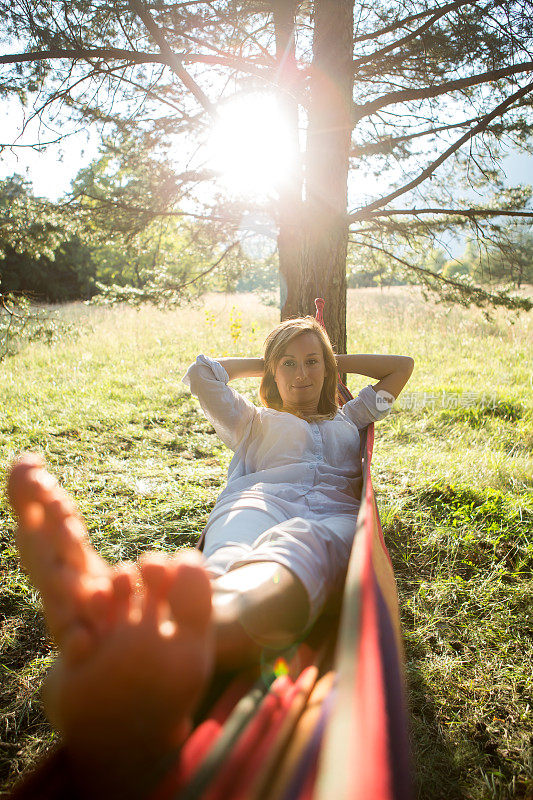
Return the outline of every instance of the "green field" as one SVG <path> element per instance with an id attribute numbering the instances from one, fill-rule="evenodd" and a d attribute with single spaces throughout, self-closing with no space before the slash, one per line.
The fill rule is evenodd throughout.
<path id="1" fill-rule="evenodd" d="M 533 475 L 533 372 L 532 367 L 533 315 L 497 311 L 489 323 L 479 309 L 450 308 L 424 301 L 415 287 L 349 291 L 349 352 L 410 355 L 416 369 L 389 416 L 377 425 L 372 472 L 385 537 L 396 571 L 405 637 L 412 740 L 420 800 L 533 798 Z M 173 311 L 71 305 L 59 310 L 66 329 L 52 345 L 33 341 L 0 365 L 0 421 L 1 481 L 11 457 L 23 449 L 39 450 L 82 508 L 93 544 L 110 560 L 134 559 L 146 549 L 170 550 L 194 543 L 224 482 L 230 452 L 221 444 L 180 379 L 199 351 L 212 356 L 261 356 L 264 337 L 279 313 L 250 295 L 209 295 L 196 306 Z M 13 541 L 14 522 L 2 495 L 0 519 L 2 587 L 0 785 L 7 789 L 55 739 L 40 706 L 39 685 L 54 655 L 39 612 L 39 599 L 18 567 Z M 235 384 L 257 402 L 258 379 Z M 351 375 L 348 385 L 354 393 L 375 380 Z"/>

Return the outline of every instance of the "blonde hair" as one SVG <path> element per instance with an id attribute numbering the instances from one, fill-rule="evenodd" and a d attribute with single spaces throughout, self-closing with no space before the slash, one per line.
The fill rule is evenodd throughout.
<path id="1" fill-rule="evenodd" d="M 259 390 L 261 401 L 267 407 L 283 411 L 283 403 L 274 376 L 278 364 L 285 353 L 289 343 L 296 338 L 307 333 L 311 333 L 317 336 L 321 345 L 325 366 L 325 376 L 316 414 L 311 416 L 314 420 L 334 417 L 338 409 L 337 396 L 337 363 L 331 343 L 327 334 L 318 322 L 311 316 L 289 319 L 282 322 L 272 330 L 265 341 L 264 371 Z"/>

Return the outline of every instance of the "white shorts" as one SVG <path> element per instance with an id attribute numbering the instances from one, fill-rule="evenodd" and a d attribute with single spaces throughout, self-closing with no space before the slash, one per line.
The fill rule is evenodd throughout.
<path id="1" fill-rule="evenodd" d="M 243 503 L 236 503 L 223 514 L 217 514 L 206 530 L 204 548 L 207 571 L 213 579 L 235 568 L 258 561 L 273 561 L 286 567 L 300 579 L 308 595 L 310 607 L 310 614 L 307 627 L 315 621 L 331 593 L 340 587 L 345 577 L 355 532 L 357 510 L 352 514 L 343 514 L 334 516 L 310 515 L 308 509 L 296 508 L 294 504 L 276 503 L 274 507 L 248 507 Z M 287 516 L 299 510 L 306 516 Z"/>

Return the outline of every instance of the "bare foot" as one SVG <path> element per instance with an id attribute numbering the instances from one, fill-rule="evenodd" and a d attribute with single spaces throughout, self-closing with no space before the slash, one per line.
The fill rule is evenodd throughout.
<path id="1" fill-rule="evenodd" d="M 148 789 L 150 777 L 163 756 L 182 743 L 190 728 L 190 717 L 201 696 L 212 669 L 211 586 L 200 554 L 190 550 L 170 558 L 153 554 L 144 557 L 139 564 L 143 591 L 134 593 L 135 571 L 126 564 L 113 572 L 88 545 L 84 527 L 71 502 L 34 457 L 26 456 L 13 466 L 9 480 L 9 496 L 19 519 L 17 542 L 23 564 L 42 595 L 48 622 L 62 652 L 45 685 L 45 707 L 50 720 L 61 732 L 87 797 L 143 797 Z"/>
<path id="2" fill-rule="evenodd" d="M 86 641 L 84 630 L 73 629 L 70 640 L 65 642 L 64 655 L 52 673 L 45 688 L 45 707 L 49 717 L 62 733 L 88 797 L 144 797 L 158 777 L 158 766 L 167 753 L 180 746 L 190 732 L 191 718 L 212 671 L 211 589 L 209 579 L 202 566 L 202 556 L 191 551 L 169 559 L 157 555 L 145 556 L 140 566 L 144 585 L 141 606 L 132 601 L 131 581 L 127 573 L 118 573 L 107 617 L 114 619 L 110 628 L 96 643 Z"/>
<path id="3" fill-rule="evenodd" d="M 103 622 L 98 610 L 100 595 L 110 595 L 112 570 L 91 546 L 87 539 L 85 526 L 69 496 L 59 487 L 55 478 L 44 469 L 44 462 L 37 454 L 23 454 L 12 466 L 8 478 L 8 497 L 18 520 L 16 538 L 21 564 L 41 594 L 47 624 L 54 640 L 61 648 L 64 631 L 69 630 L 75 622 L 86 626 L 88 633 L 97 633 Z"/>

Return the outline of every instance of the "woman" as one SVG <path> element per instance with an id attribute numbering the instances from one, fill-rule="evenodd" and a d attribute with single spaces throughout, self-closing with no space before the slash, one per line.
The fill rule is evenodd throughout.
<path id="1" fill-rule="evenodd" d="M 193 712 L 209 680 L 214 662 L 225 668 L 257 657 L 262 646 L 282 647 L 306 631 L 344 576 L 355 528 L 361 481 L 358 430 L 384 417 L 410 377 L 414 363 L 408 356 L 334 355 L 327 336 L 312 318 L 282 322 L 268 337 L 264 359 L 210 359 L 201 355 L 184 377 L 223 441 L 234 450 L 227 483 L 211 514 L 205 532 L 205 564 L 194 550 L 170 556 L 147 554 L 135 565 L 109 566 L 92 547 L 74 503 L 46 470 L 40 456 L 26 453 L 12 465 L 8 478 L 8 496 L 18 521 L 16 539 L 22 565 L 41 594 L 47 624 L 60 654 L 46 680 L 44 702 L 49 720 L 64 737 L 70 778 L 79 797 L 145 797 L 156 780 L 161 759 L 166 762 L 188 735 Z M 335 401 L 336 371 L 364 374 L 379 380 L 339 410 Z M 263 408 L 257 408 L 227 385 L 231 379 L 260 376 Z"/>
<path id="2" fill-rule="evenodd" d="M 264 359 L 212 359 L 200 354 L 183 379 L 200 401 L 201 407 L 223 442 L 234 451 L 226 486 L 217 501 L 205 529 L 204 553 L 208 572 L 213 581 L 217 659 L 227 667 L 257 653 L 259 646 L 282 646 L 306 631 L 344 579 L 353 539 L 362 483 L 359 430 L 387 415 L 413 370 L 414 362 L 409 356 L 335 355 L 326 333 L 311 316 L 281 322 L 267 337 Z M 381 379 L 378 384 L 363 388 L 357 397 L 339 409 L 336 398 L 337 372 L 357 372 Z M 230 380 L 247 377 L 261 377 L 260 395 L 264 408 L 258 408 L 227 385 Z"/>

